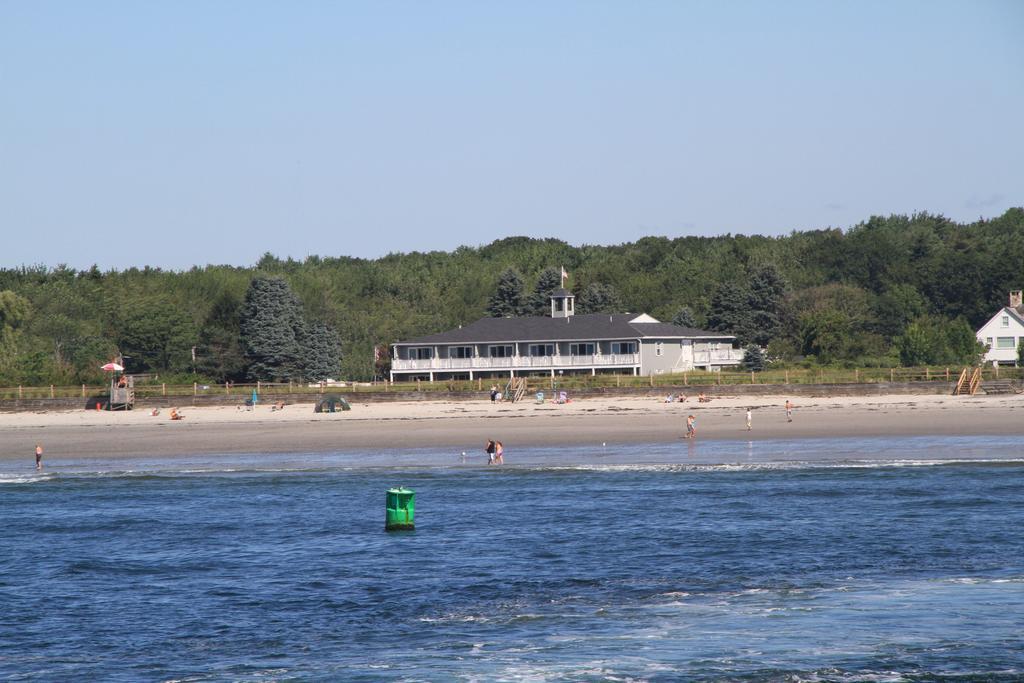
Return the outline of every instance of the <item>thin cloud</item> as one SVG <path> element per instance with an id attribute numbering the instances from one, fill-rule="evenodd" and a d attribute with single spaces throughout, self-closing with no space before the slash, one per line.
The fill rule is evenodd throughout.
<path id="1" fill-rule="evenodd" d="M 994 194 L 986 198 L 972 197 L 965 202 L 965 207 L 971 209 L 980 209 L 989 208 L 1000 204 L 1004 201 L 1005 196 L 1001 194 Z"/>

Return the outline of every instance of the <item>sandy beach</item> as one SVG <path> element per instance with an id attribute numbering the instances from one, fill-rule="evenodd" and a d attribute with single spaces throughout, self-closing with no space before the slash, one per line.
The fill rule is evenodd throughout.
<path id="1" fill-rule="evenodd" d="M 432 401 L 385 403 L 352 403 L 352 411 L 316 415 L 311 404 L 292 404 L 277 412 L 263 404 L 250 411 L 229 407 L 183 408 L 185 419 L 172 422 L 166 409 L 155 416 L 145 409 L 126 412 L 79 411 L 0 413 L 0 459 L 31 459 L 36 442 L 43 443 L 48 462 L 64 457 L 167 457 L 181 454 L 327 452 L 390 448 L 443 447 L 476 452 L 488 438 L 501 439 L 507 447 L 570 444 L 681 442 L 687 414 L 696 416 L 698 440 L 747 440 L 842 437 L 976 435 L 1005 436 L 1010 447 L 1024 434 L 1024 394 L 968 397 L 929 395 L 865 397 L 796 398 L 792 423 L 786 420 L 783 397 L 721 397 L 703 405 L 690 398 L 684 405 L 651 398 L 595 398 L 557 404 Z M 746 430 L 745 411 L 752 408 L 752 430 Z"/>

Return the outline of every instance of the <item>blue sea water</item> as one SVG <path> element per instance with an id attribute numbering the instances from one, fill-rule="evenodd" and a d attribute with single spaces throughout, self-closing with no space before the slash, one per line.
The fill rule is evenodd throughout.
<path id="1" fill-rule="evenodd" d="M 1024 679 L 1024 447 L 1017 439 L 895 439 L 739 442 L 507 450 L 504 467 L 486 467 L 483 452 L 418 451 L 50 461 L 41 476 L 28 463 L 4 463 L 0 472 L 0 679 L 10 680 L 714 681 L 1011 681 Z M 416 531 L 384 532 L 384 490 L 397 484 L 416 489 Z"/>

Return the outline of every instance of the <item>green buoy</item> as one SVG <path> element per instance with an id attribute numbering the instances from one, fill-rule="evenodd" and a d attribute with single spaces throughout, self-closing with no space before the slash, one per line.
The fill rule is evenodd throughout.
<path id="1" fill-rule="evenodd" d="M 415 498 L 415 492 L 403 487 L 388 489 L 386 499 L 386 522 L 385 531 L 408 530 L 414 530 Z"/>

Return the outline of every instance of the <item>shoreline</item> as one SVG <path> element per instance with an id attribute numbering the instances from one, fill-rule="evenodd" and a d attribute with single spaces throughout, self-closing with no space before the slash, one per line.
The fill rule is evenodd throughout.
<path id="1" fill-rule="evenodd" d="M 354 403 L 350 412 L 314 414 L 312 404 L 293 404 L 278 412 L 263 404 L 250 411 L 229 407 L 184 407 L 185 420 L 171 422 L 167 409 L 155 416 L 144 410 L 125 412 L 67 411 L 0 414 L 0 461 L 29 460 L 38 441 L 45 447 L 44 463 L 65 457 L 135 458 L 227 454 L 348 452 L 373 449 L 452 448 L 469 452 L 480 450 L 488 438 L 500 439 L 509 447 L 536 446 L 583 446 L 607 443 L 684 443 L 685 416 L 696 415 L 698 441 L 708 441 L 920 436 L 1007 436 L 1007 448 L 1024 447 L 1024 427 L 1024 395 L 962 396 L 936 395 L 895 395 L 891 396 L 794 398 L 794 420 L 787 422 L 783 405 L 787 397 L 721 397 L 700 405 L 694 397 L 682 405 L 653 398 L 586 398 L 562 405 L 525 401 L 511 405 L 461 401 Z M 745 410 L 752 409 L 753 430 L 746 431 Z"/>

